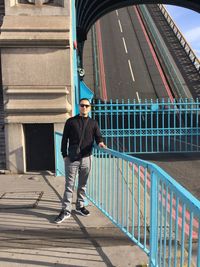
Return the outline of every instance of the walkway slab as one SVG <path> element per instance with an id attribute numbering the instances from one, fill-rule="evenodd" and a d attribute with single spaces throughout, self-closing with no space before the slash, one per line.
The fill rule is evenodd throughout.
<path id="1" fill-rule="evenodd" d="M 91 210 L 91 217 L 83 217 L 73 212 L 71 217 L 58 226 L 52 222 L 60 209 L 60 203 L 64 188 L 64 177 L 56 177 L 44 174 L 10 175 L 5 175 L 0 175 L 0 181 L 1 185 L 0 190 L 0 200 L 0 267 L 33 266 L 100 266 L 136 266 L 148 263 L 148 257 L 118 229 L 94 206 L 90 202 L 88 208 Z M 35 194 L 32 192 L 43 192 L 43 194 Z M 37 201 L 37 205 L 31 207 L 31 205 Z M 24 195 L 24 199 L 20 198 Z"/>

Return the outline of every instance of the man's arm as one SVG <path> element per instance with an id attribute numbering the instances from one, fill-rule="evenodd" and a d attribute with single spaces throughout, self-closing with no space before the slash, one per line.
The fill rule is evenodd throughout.
<path id="1" fill-rule="evenodd" d="M 61 151 L 63 158 L 67 157 L 67 147 L 69 135 L 69 123 L 70 122 L 66 121 L 63 132 L 62 140 L 61 145 Z"/>
<path id="2" fill-rule="evenodd" d="M 95 130 L 95 140 L 98 146 L 102 148 L 106 148 L 108 147 L 104 144 L 102 135 L 101 134 L 100 129 L 97 122 L 96 121 Z"/>

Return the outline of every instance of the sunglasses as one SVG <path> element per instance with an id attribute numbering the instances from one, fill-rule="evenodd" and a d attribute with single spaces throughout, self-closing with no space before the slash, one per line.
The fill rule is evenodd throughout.
<path id="1" fill-rule="evenodd" d="M 80 107 L 84 108 L 83 107 L 89 108 L 91 106 L 87 104 L 80 104 Z"/>

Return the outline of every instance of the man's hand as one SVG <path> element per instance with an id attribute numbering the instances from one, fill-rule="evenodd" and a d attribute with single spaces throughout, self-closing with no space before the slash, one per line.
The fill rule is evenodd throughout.
<path id="1" fill-rule="evenodd" d="M 101 142 L 97 145 L 101 148 L 107 148 L 107 146 L 102 142 Z"/>

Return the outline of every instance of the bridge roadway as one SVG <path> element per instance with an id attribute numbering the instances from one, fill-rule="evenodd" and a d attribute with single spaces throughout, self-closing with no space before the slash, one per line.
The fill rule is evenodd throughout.
<path id="1" fill-rule="evenodd" d="M 141 25 L 137 19 L 137 15 L 134 8 L 130 7 L 133 13 L 130 18 L 130 13 L 127 8 L 112 12 L 101 19 L 99 27 L 100 27 L 102 43 L 105 74 L 105 78 L 107 94 L 108 99 L 144 98 L 168 97 L 165 87 L 159 74 L 149 50 L 147 46 L 144 42 L 144 35 L 141 29 Z M 166 171 L 181 184 L 199 199 L 200 199 L 200 153 L 194 154 L 164 154 L 140 156 L 145 159 L 153 161 Z M 130 61 L 133 73 L 131 75 L 131 70 L 128 59 Z M 149 73 L 154 74 L 151 78 Z M 132 80 L 134 75 L 135 81 Z"/>
<path id="2" fill-rule="evenodd" d="M 155 56 L 152 52 L 143 30 L 141 21 L 138 18 L 138 13 L 135 7 L 130 7 L 117 10 L 107 15 L 100 20 L 100 25 L 99 25 L 102 37 L 103 59 L 105 67 L 105 76 L 108 99 L 134 99 L 138 98 L 143 99 L 154 99 L 168 96 L 161 76 L 159 74 L 160 68 L 157 68 L 155 60 Z"/>

